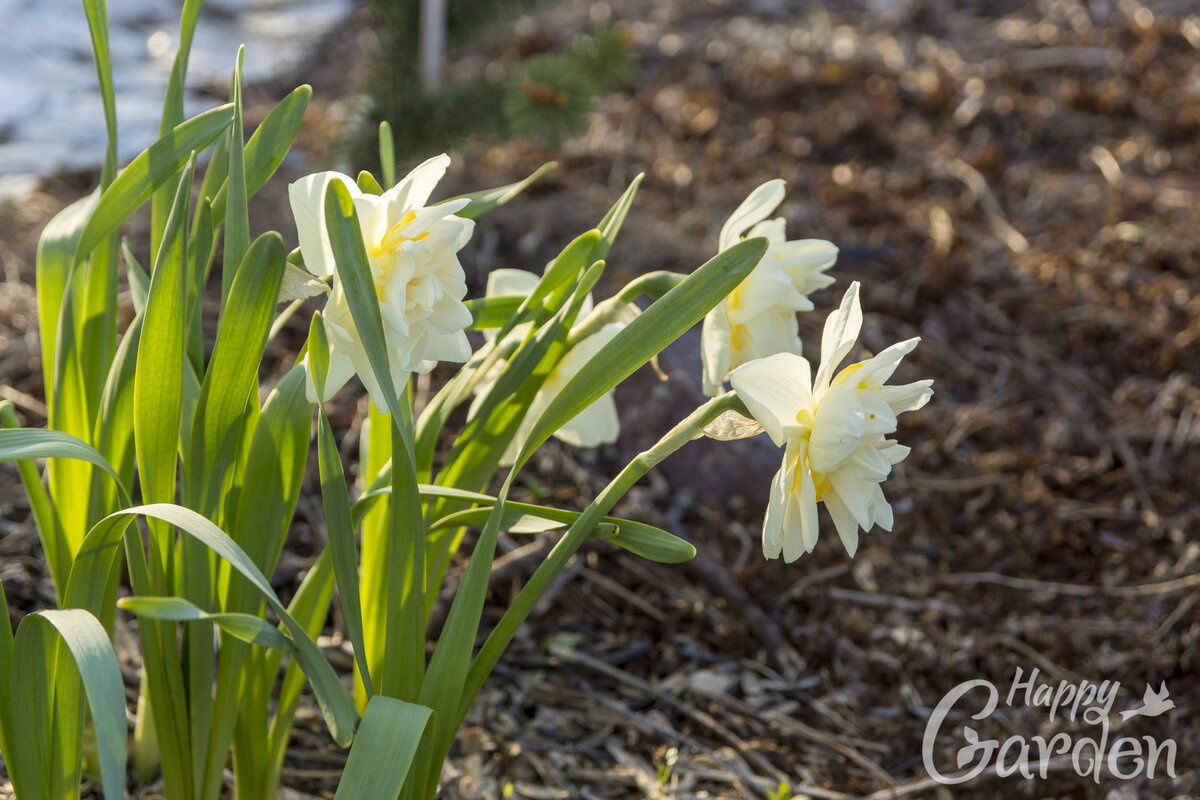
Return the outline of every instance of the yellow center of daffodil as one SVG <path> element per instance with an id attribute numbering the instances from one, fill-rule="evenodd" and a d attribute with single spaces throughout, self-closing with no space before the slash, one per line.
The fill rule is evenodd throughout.
<path id="1" fill-rule="evenodd" d="M 371 255 L 377 258 L 385 254 L 395 253 L 404 242 L 411 241 L 418 241 L 428 236 L 428 230 L 416 236 L 406 236 L 401 233 L 402 229 L 415 220 L 416 216 L 415 210 L 408 210 L 396 224 L 392 226 L 379 243 L 372 248 Z"/>

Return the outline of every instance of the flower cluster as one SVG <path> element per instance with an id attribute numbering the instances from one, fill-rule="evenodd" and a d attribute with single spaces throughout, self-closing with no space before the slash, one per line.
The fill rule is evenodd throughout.
<path id="1" fill-rule="evenodd" d="M 710 396 L 719 395 L 728 380 L 754 419 L 785 452 L 772 486 L 763 531 L 763 554 L 791 562 L 814 547 L 818 537 L 818 503 L 824 503 L 849 554 L 855 554 L 860 530 L 892 527 L 892 512 L 880 485 L 910 450 L 887 437 L 897 430 L 897 414 L 922 407 L 932 397 L 931 381 L 886 385 L 902 358 L 918 344 L 915 337 L 834 373 L 855 344 L 862 322 L 858 283 L 852 284 L 824 326 L 820 365 L 814 377 L 802 350 L 797 313 L 814 310 L 808 295 L 834 282 L 828 273 L 839 252 L 831 242 L 815 239 L 787 240 L 783 218 L 767 219 L 785 197 L 783 180 L 772 180 L 755 189 L 728 219 L 719 235 L 720 252 L 751 236 L 765 238 L 766 254 L 743 281 L 704 317 L 702 332 L 703 389 Z M 414 372 L 428 371 L 438 360 L 464 362 L 472 355 L 464 330 L 472 321 L 463 299 L 467 288 L 457 254 L 471 235 L 473 222 L 454 215 L 467 200 L 424 206 L 450 160 L 442 155 L 424 163 L 382 196 L 362 193 L 347 176 L 327 171 L 293 183 L 290 194 L 305 263 L 318 276 L 337 276 L 333 254 L 324 230 L 323 194 L 331 180 L 345 183 L 355 203 L 383 317 L 393 380 L 399 386 Z M 381 408 L 384 404 L 337 277 L 325 313 L 330 345 L 330 374 L 322 400 L 327 399 L 356 372 Z M 510 466 L 538 418 L 554 398 L 624 326 L 624 322 L 609 322 L 574 345 L 548 373 L 499 463 Z M 609 391 L 553 434 L 568 444 L 589 448 L 616 441 L 620 426 L 616 405 Z M 486 298 L 530 296 L 539 276 L 522 270 L 500 268 L 489 273 Z M 505 366 L 501 361 L 474 382 L 475 399 L 467 416 L 474 417 Z M 498 346 L 525 340 L 531 325 L 516 326 Z M 589 294 L 579 316 L 586 318 L 594 305 Z M 482 334 L 491 342 L 498 331 L 485 329 Z"/>

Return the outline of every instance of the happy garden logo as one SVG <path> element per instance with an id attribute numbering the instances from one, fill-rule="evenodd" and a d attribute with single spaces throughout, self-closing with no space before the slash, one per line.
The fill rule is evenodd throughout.
<path id="1" fill-rule="evenodd" d="M 1018 666 L 1004 701 L 1011 708 L 1043 709 L 1051 722 L 1060 718 L 1068 720 L 1074 728 L 1072 733 L 1060 732 L 1047 737 L 1013 735 L 1003 740 L 983 739 L 969 724 L 952 731 L 945 723 L 954 708 L 972 709 L 971 720 L 987 720 L 999 707 L 1001 695 L 996 685 L 985 679 L 965 681 L 946 694 L 934 710 L 926 726 L 921 752 L 927 773 L 938 783 L 949 785 L 967 782 L 991 768 L 998 777 L 1046 778 L 1051 762 L 1068 760 L 1075 773 L 1098 782 L 1103 771 L 1122 781 L 1142 776 L 1150 778 L 1163 773 L 1174 779 L 1177 745 L 1173 739 L 1158 740 L 1151 736 L 1119 736 L 1110 743 L 1112 710 L 1121 685 L 1119 681 L 1041 682 L 1037 667 L 1027 674 Z M 1164 681 L 1157 689 L 1147 684 L 1141 702 L 1119 713 L 1123 722 L 1137 716 L 1157 717 L 1175 708 Z M 948 776 L 939 771 L 934 761 L 935 744 L 944 731 L 958 737 L 957 767 L 960 771 L 976 761 L 975 766 L 965 773 Z M 987 694 L 981 707 L 977 704 L 981 696 L 975 689 Z"/>

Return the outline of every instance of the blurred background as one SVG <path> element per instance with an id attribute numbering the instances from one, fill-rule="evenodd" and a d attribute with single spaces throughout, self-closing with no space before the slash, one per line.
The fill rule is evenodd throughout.
<path id="1" fill-rule="evenodd" d="M 222 100 L 238 42 L 246 40 L 251 124 L 297 82 L 313 83 L 315 95 L 294 153 L 256 201 L 252 233 L 273 227 L 294 243 L 285 183 L 316 169 L 377 170 L 376 124 L 391 121 L 404 166 L 449 148 L 455 164 L 440 191 L 447 195 L 518 180 L 551 159 L 560 166 L 518 199 L 483 219 L 463 258 L 477 295 L 493 266 L 538 270 L 574 236 L 595 224 L 638 172 L 647 176 L 609 263 L 607 291 L 653 268 L 689 271 L 713 255 L 722 221 L 762 181 L 785 178 L 788 237 L 831 239 L 841 250 L 833 285 L 800 320 L 807 354 L 818 353 L 821 325 L 852 279 L 863 281 L 865 351 L 920 335 L 896 381 L 935 378 L 933 402 L 901 418 L 898 438 L 914 450 L 884 487 L 897 513 L 894 532 L 872 531 L 850 561 L 825 517 L 817 551 L 790 565 L 761 559 L 758 530 L 779 453 L 762 437 L 735 443 L 699 442 L 630 494 L 620 513 L 663 525 L 695 541 L 702 556 L 682 568 L 647 564 L 599 545 L 581 555 L 530 621 L 478 701 L 448 775 L 447 797 L 764 797 L 782 782 L 810 797 L 951 797 L 926 776 L 920 744 L 931 709 L 957 683 L 982 677 L 1007 688 L 1017 667 L 1057 680 L 1121 681 L 1120 710 L 1165 680 L 1176 709 L 1154 719 L 1114 720 L 1113 734 L 1177 742 L 1176 777 L 1092 780 L 1060 762 L 1035 782 L 985 775 L 952 791 L 960 797 L 1184 798 L 1200 795 L 1200 186 L 1200 11 L 1193 2 L 872 0 L 825 4 L 795 0 L 448 1 L 445 55 L 434 83 L 423 72 L 416 2 L 208 2 L 191 82 L 196 110 Z M 102 137 L 83 19 L 73 3 L 26 0 L 0 0 L 0 327 L 0 395 L 14 401 L 27 426 L 45 424 L 32 281 L 37 236 L 48 218 L 93 186 Z M 699 401 L 699 362 L 695 335 L 683 338 L 660 359 L 667 382 L 645 369 L 620 390 L 622 441 L 593 452 L 549 443 L 522 479 L 523 492 L 566 507 L 586 502 L 621 465 Z M 139 129 L 138 96 L 156 110 L 171 55 L 176 2 L 113 2 L 118 81 L 124 73 L 130 155 L 154 136 Z M 0 565 L 15 614 L 53 600 L 15 470 L 0 464 Z M 314 719 L 300 730 L 284 781 L 305 796 L 329 793 L 337 758 Z M 982 739 L 1097 731 L 1019 706 L 972 723 Z M 284 582 L 299 574 L 322 531 L 303 501 Z M 498 609 L 536 562 L 537 549 L 509 557 L 492 588 Z M 306 313 L 272 346 L 281 363 L 304 341 Z M 334 402 L 351 448 L 358 397 L 345 391 Z M 952 770 L 958 743 L 947 737 L 935 750 L 943 771 Z"/>

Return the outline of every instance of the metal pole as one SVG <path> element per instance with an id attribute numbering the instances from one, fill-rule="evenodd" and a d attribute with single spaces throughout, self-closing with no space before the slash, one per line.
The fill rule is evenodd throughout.
<path id="1" fill-rule="evenodd" d="M 443 63 L 445 57 L 446 21 L 447 15 L 446 0 L 421 0 L 421 49 L 420 53 L 422 84 L 426 92 L 434 92 L 441 88 Z"/>

